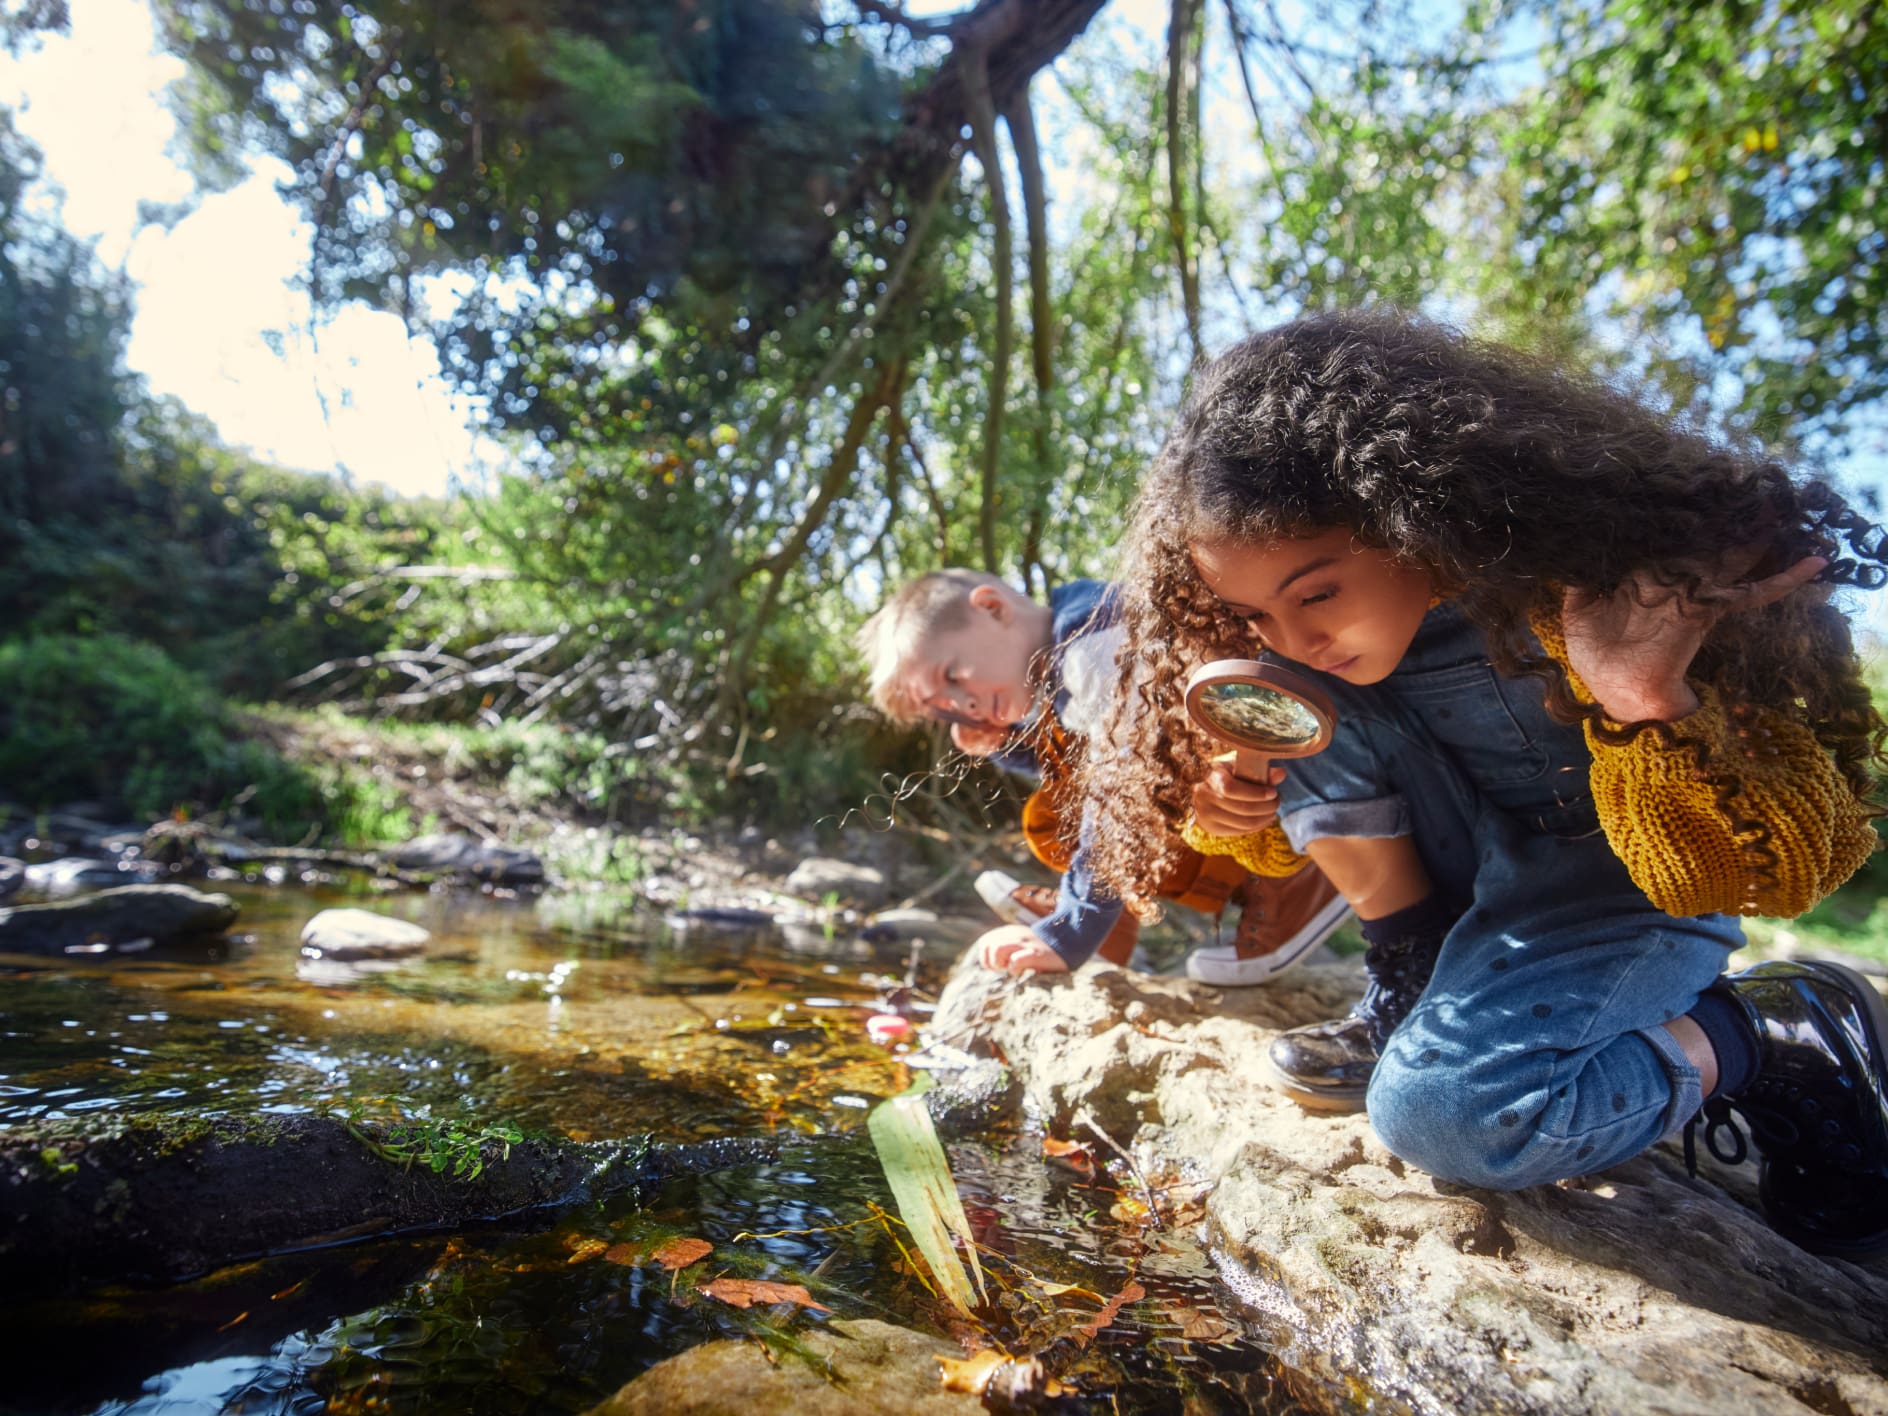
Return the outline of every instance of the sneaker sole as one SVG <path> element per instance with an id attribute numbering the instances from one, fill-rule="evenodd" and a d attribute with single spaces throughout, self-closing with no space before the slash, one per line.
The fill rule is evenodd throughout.
<path id="1" fill-rule="evenodd" d="M 1011 898 L 1011 893 L 1022 884 L 1003 871 L 989 870 L 979 875 L 974 884 L 979 895 L 995 914 L 1006 923 L 1029 927 L 1048 917 L 1027 908 Z"/>
<path id="2" fill-rule="evenodd" d="M 1310 1088 L 1282 1071 L 1268 1056 L 1264 1064 L 1267 1078 L 1271 1085 L 1305 1110 L 1327 1114 L 1354 1114 L 1366 1111 L 1367 1088 L 1321 1089 Z"/>
<path id="3" fill-rule="evenodd" d="M 1187 978 L 1210 985 L 1235 987 L 1256 986 L 1268 983 L 1293 967 L 1331 935 L 1352 912 L 1342 896 L 1336 896 L 1316 913 L 1296 937 L 1273 953 L 1225 963 L 1213 958 L 1201 959 L 1201 950 L 1189 955 L 1186 964 Z M 1257 976 L 1252 976 L 1261 962 L 1267 967 Z"/>

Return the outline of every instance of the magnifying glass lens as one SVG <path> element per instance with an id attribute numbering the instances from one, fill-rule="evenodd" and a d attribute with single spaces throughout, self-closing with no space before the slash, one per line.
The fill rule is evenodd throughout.
<path id="1" fill-rule="evenodd" d="M 1197 708 L 1208 720 L 1208 726 L 1220 735 L 1253 747 L 1276 753 L 1302 747 L 1317 740 L 1325 726 L 1307 704 L 1288 693 L 1254 682 L 1221 682 L 1208 685 L 1198 695 Z"/>

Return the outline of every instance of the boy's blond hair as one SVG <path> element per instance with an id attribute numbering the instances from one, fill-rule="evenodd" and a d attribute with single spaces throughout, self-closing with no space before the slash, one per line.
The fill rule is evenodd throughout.
<path id="1" fill-rule="evenodd" d="M 868 666 L 870 702 L 894 722 L 909 723 L 927 716 L 922 706 L 909 694 L 906 684 L 914 654 L 929 634 L 960 629 L 971 622 L 970 593 L 985 584 L 1009 589 L 999 576 L 963 567 L 946 567 L 920 576 L 904 585 L 861 627 L 854 639 Z"/>

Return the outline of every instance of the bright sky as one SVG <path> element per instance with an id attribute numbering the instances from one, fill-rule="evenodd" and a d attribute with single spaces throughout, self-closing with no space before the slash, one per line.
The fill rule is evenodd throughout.
<path id="1" fill-rule="evenodd" d="M 357 304 L 325 319 L 312 334 L 308 299 L 292 283 L 307 265 L 311 231 L 275 190 L 289 171 L 275 161 L 255 163 L 249 179 L 209 199 L 172 229 L 137 225 L 140 202 L 176 203 L 191 195 L 192 180 L 167 152 L 177 128 L 161 93 L 183 66 L 158 52 L 146 0 L 88 0 L 72 6 L 70 35 L 52 35 L 17 61 L 0 54 L 0 102 L 15 109 L 17 125 L 44 152 L 46 176 L 63 191 L 62 222 L 76 236 L 94 240 L 101 260 L 128 273 L 139 287 L 127 362 L 159 395 L 173 395 L 214 422 L 226 440 L 280 466 L 345 472 L 410 494 L 443 494 L 450 479 L 476 476 L 479 453 L 494 454 L 467 429 L 471 407 L 444 386 L 430 340 L 408 338 L 398 318 Z"/>

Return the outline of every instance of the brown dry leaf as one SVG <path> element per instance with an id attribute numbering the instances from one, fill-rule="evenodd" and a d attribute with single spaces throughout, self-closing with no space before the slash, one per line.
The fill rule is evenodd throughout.
<path id="1" fill-rule="evenodd" d="M 1075 1141 L 1063 1141 L 1045 1137 L 1042 1144 L 1045 1159 L 1062 1164 L 1086 1178 L 1091 1178 L 1097 1173 L 1098 1167 L 1094 1156 L 1088 1145 Z"/>
<path id="2" fill-rule="evenodd" d="M 963 1359 L 938 1356 L 943 1390 L 981 1396 L 999 1369 L 1009 1361 L 1007 1355 L 997 1350 L 984 1348 Z"/>
<path id="3" fill-rule="evenodd" d="M 699 1292 L 738 1308 L 747 1308 L 755 1304 L 793 1303 L 822 1312 L 832 1311 L 815 1301 L 804 1286 L 770 1281 L 721 1278 L 699 1286 Z"/>
<path id="4" fill-rule="evenodd" d="M 1128 1195 L 1122 1195 L 1110 1208 L 1110 1216 L 1120 1223 L 1144 1226 L 1154 1223 L 1156 1217 L 1148 1205 L 1139 1199 Z"/>
<path id="5" fill-rule="evenodd" d="M 1187 1316 L 1181 1331 L 1182 1337 L 1190 1341 L 1209 1342 L 1220 1342 L 1230 1339 L 1236 1331 L 1235 1327 L 1220 1317 L 1198 1310 L 1184 1310 Z"/>
<path id="6" fill-rule="evenodd" d="M 678 1270 L 698 1261 L 714 1251 L 710 1242 L 694 1237 L 677 1237 L 669 1240 L 656 1250 L 654 1258 L 665 1269 L 671 1271 Z"/>
<path id="7" fill-rule="evenodd" d="M 1070 1389 L 1050 1376 L 1036 1357 L 1012 1358 L 994 1349 L 981 1349 L 962 1360 L 939 1356 L 942 1389 L 987 1398 L 994 1396 L 1000 1399 L 1000 1409 L 1011 1409 L 1018 1406 L 1032 1407 L 1038 1403 L 1029 1398 L 1056 1397 L 1068 1394 Z"/>
<path id="8" fill-rule="evenodd" d="M 605 1250 L 603 1256 L 606 1261 L 620 1265 L 633 1266 L 641 1262 L 643 1255 L 642 1247 L 637 1244 L 624 1242 L 612 1245 Z"/>
<path id="9" fill-rule="evenodd" d="M 1126 1304 L 1145 1298 L 1145 1289 L 1137 1282 L 1130 1282 L 1114 1297 L 1110 1299 L 1088 1324 L 1074 1334 L 1077 1341 L 1083 1345 L 1112 1323 Z"/>
<path id="10" fill-rule="evenodd" d="M 572 1265 L 590 1260 L 605 1254 L 610 1246 L 604 1240 L 591 1238 L 581 1241 L 571 1246 L 572 1251 L 566 1263 Z"/>

